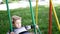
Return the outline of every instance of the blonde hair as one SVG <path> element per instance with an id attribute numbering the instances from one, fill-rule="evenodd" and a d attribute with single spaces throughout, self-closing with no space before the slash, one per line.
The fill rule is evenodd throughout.
<path id="1" fill-rule="evenodd" d="M 21 17 L 14 15 L 12 17 L 12 23 L 14 24 L 15 21 L 20 19 L 21 21 Z"/>

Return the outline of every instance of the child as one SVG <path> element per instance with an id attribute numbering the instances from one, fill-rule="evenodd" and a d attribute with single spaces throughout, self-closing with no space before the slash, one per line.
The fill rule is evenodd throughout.
<path id="1" fill-rule="evenodd" d="M 33 28 L 34 26 L 29 25 L 29 26 L 22 27 L 21 24 L 21 17 L 17 16 L 12 16 L 12 20 L 13 28 L 13 32 L 9 32 L 6 34 L 31 34 L 27 31 Z M 38 28 L 37 24 L 36 27 L 37 28 Z"/>

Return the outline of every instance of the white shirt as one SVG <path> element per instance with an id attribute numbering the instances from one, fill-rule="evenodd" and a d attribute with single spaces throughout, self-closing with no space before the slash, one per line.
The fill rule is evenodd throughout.
<path id="1" fill-rule="evenodd" d="M 18 34 L 22 32 L 29 31 L 27 30 L 31 29 L 31 26 L 25 26 L 27 27 L 15 28 L 14 30 L 14 34 Z M 9 32 L 6 33 L 9 34 Z"/>
<path id="2" fill-rule="evenodd" d="M 0 3 L 4 1 L 0 0 Z"/>

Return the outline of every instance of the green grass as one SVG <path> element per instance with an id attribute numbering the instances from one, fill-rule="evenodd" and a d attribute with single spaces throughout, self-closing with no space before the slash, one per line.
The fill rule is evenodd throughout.
<path id="1" fill-rule="evenodd" d="M 39 20 L 38 22 L 40 22 L 38 24 L 42 32 L 42 34 L 48 34 L 48 30 L 49 22 L 49 8 L 47 8 L 43 6 L 39 6 L 39 10 L 38 8 L 39 12 L 38 15 L 39 13 L 39 18 L 38 16 Z M 32 19 L 31 15 L 30 10 L 29 8 L 18 8 L 20 9 L 11 10 L 11 17 L 13 15 L 17 15 L 22 17 L 22 25 L 31 25 L 32 23 Z M 9 24 L 8 15 L 7 11 L 0 11 L 0 34 L 6 34 L 6 32 L 7 32 L 9 28 Z M 53 27 L 52 28 L 52 34 L 59 34 L 60 32 L 58 30 L 54 16 L 55 15 L 51 15 L 53 16 L 52 23 Z M 60 15 L 58 14 L 60 14 L 59 10 L 60 12 L 60 8 L 58 7 L 56 7 L 57 14 L 59 19 L 60 20 L 59 16 L 60 17 Z M 35 14 L 35 8 L 33 6 L 34 12 Z"/>

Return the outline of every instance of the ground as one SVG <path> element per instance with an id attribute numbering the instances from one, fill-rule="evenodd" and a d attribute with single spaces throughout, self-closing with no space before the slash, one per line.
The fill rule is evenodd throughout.
<path id="1" fill-rule="evenodd" d="M 15 2 L 9 3 L 9 9 L 13 9 L 22 8 L 30 7 L 29 2 L 27 1 L 17 1 L 19 2 Z M 38 4 L 38 5 L 42 6 L 41 5 L 48 7 L 49 7 L 49 2 L 45 1 L 47 2 L 43 1 L 44 2 L 39 1 Z M 6 4 L 0 4 L 0 10 L 8 10 L 6 8 Z M 56 6 L 60 5 L 60 2 L 58 1 L 53 1 L 54 6 Z M 36 6 L 36 3 L 34 2 L 32 2 L 32 6 Z"/>

